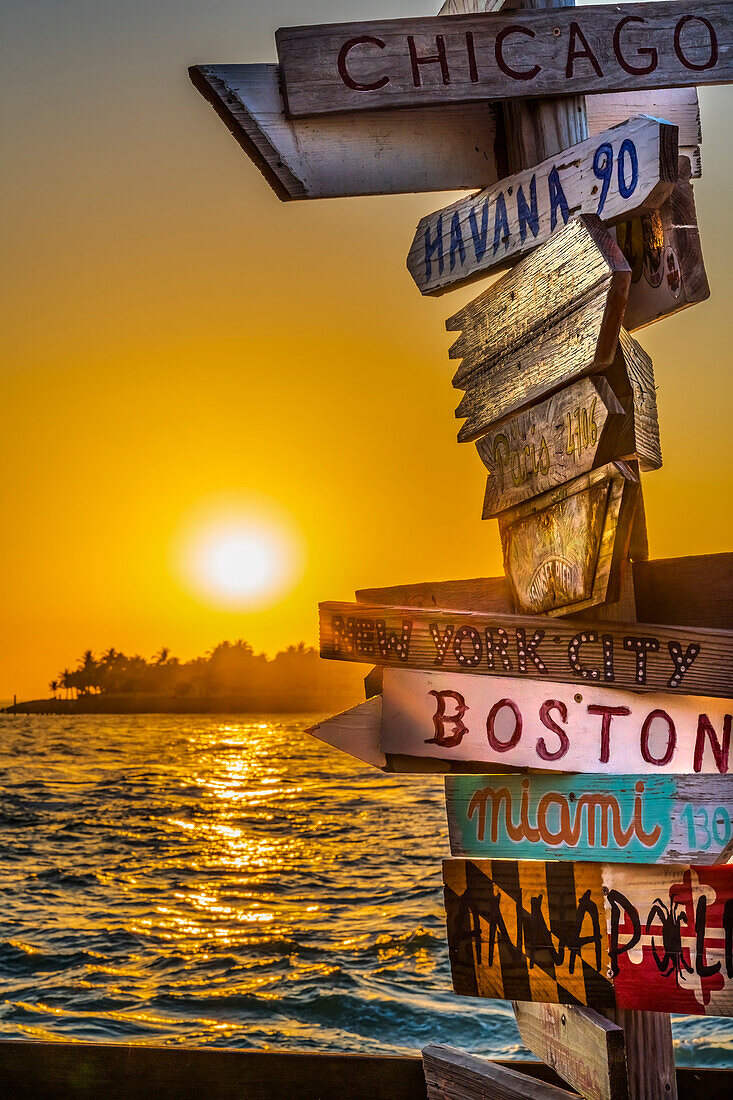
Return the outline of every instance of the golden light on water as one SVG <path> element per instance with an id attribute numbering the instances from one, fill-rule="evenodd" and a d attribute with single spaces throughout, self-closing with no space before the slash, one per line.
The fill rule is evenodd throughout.
<path id="1" fill-rule="evenodd" d="M 205 502 L 185 518 L 175 542 L 175 569 L 184 587 L 204 603 L 232 610 L 252 610 L 273 604 L 286 595 L 298 580 L 302 566 L 301 538 L 292 521 L 269 500 L 244 498 Z"/>

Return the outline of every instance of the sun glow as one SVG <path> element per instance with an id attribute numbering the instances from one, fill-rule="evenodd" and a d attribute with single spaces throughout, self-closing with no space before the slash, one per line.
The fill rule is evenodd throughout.
<path id="1" fill-rule="evenodd" d="M 204 505 L 187 518 L 177 542 L 177 569 L 187 587 L 207 603 L 231 609 L 253 609 L 274 603 L 290 589 L 298 577 L 301 557 L 300 538 L 288 516 L 283 515 L 269 502 L 231 502 Z"/>

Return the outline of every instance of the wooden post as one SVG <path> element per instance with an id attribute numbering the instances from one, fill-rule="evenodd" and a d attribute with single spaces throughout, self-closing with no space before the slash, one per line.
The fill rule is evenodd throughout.
<path id="1" fill-rule="evenodd" d="M 505 129 L 509 173 L 516 172 L 535 165 L 588 137 L 585 96 L 572 96 L 560 99 L 507 100 L 502 107 Z M 612 1010 L 604 1013 L 605 1017 L 624 1028 L 629 1100 L 677 1100 L 670 1014 Z M 621 599 L 615 604 L 605 606 L 608 618 L 629 619 L 634 608 L 633 581 L 630 562 L 626 562 L 623 570 Z M 574 0 L 510 0 L 503 8 L 532 9 L 574 6 Z M 561 1014 L 561 1006 L 547 1006 L 551 1012 Z"/>
<path id="2" fill-rule="evenodd" d="M 531 167 L 588 137 L 585 95 L 559 98 L 512 99 L 505 102 L 502 107 L 505 128 L 509 174 Z M 574 0 L 509 0 L 503 6 L 503 10 L 539 9 L 574 6 Z"/>

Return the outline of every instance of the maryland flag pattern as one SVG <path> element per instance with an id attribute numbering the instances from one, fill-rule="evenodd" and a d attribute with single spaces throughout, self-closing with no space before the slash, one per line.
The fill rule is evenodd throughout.
<path id="1" fill-rule="evenodd" d="M 443 872 L 450 958 L 455 993 L 470 996 L 603 1007 L 615 1005 L 614 988 L 609 976 L 609 950 L 601 868 L 598 864 L 551 862 L 453 859 L 443 862 Z"/>

